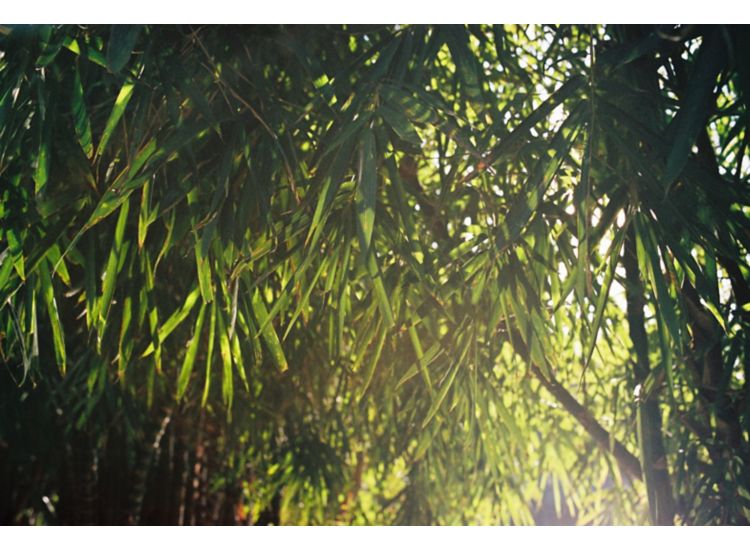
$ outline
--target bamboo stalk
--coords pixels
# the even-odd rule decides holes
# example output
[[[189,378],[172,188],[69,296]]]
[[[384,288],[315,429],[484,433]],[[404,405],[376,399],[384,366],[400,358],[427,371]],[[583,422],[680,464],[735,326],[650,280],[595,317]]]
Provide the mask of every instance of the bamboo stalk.
[[[641,451],[641,468],[646,486],[652,523],[656,525],[673,525],[674,521],[675,507],[665,451],[662,438],[662,425],[657,395],[653,392],[638,399],[638,434]],[[632,342],[635,359],[633,370],[636,396],[648,377],[650,370],[648,355],[648,344],[643,310],[645,303],[643,284],[641,280],[636,253],[635,232],[631,225],[626,236],[624,254],[622,259],[626,274],[626,307],[630,338]]]

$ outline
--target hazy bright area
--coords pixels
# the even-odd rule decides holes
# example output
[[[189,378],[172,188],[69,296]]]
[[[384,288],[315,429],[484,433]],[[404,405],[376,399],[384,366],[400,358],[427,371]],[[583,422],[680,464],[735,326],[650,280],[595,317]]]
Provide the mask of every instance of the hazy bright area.
[[[467,26],[0,26],[0,524],[460,525],[465,524],[748,524],[750,520],[750,110],[750,31],[738,26],[471,25]]]

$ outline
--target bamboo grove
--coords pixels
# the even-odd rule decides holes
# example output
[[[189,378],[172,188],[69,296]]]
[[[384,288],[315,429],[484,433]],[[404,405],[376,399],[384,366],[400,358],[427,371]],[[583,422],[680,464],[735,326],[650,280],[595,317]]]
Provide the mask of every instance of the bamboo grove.
[[[749,32],[742,27],[656,26],[87,26],[0,26],[0,521],[30,524],[747,524],[750,519],[750,341]]]

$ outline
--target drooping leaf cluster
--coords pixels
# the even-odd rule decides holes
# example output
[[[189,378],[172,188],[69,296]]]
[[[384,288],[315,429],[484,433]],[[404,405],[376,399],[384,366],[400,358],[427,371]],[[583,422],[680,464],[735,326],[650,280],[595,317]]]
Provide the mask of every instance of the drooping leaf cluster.
[[[471,25],[467,26],[298,27],[60,26],[0,28],[0,440],[5,521],[172,523],[239,522],[338,523],[746,523],[750,517],[748,421],[749,223],[748,103],[750,80],[745,28],[666,25],[656,27]]]

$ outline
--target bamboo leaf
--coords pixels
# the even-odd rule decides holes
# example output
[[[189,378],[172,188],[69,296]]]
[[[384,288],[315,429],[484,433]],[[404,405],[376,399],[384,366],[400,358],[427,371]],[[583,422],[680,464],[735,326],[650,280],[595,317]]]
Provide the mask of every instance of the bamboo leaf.
[[[199,286],[200,292],[205,302],[209,303],[213,301],[214,297],[214,291],[212,279],[212,272],[210,263],[209,250],[211,241],[215,232],[216,224],[214,220],[206,229],[202,237],[199,239],[196,231],[195,255]]]
[[[435,400],[435,392],[429,372],[427,360],[421,344],[421,341],[417,332],[414,322],[411,322],[407,330],[408,334],[417,359],[417,364],[419,368],[419,371],[433,401]],[[418,320],[417,318],[412,321]]]
[[[642,265],[647,265],[646,273],[650,281],[656,297],[660,314],[664,320],[674,341],[678,343],[682,341],[679,321],[677,315],[678,308],[675,301],[669,292],[661,266],[661,259],[651,233],[644,225],[641,220],[636,219],[637,249]]]
[[[327,266],[326,262],[321,262],[312,279],[308,284],[307,288],[304,293],[301,300],[300,299],[287,325],[287,328],[282,337],[282,340],[286,340],[287,337],[298,317],[307,306],[310,296],[315,288],[316,283]]]
[[[105,127],[96,150],[95,157],[100,157],[104,151],[108,143],[117,124],[120,120],[133,94],[135,86],[133,82],[125,82],[119,92],[111,112],[106,122]]]
[[[498,161],[506,155],[514,153],[516,147],[522,140],[527,138],[530,129],[549,116],[555,107],[574,95],[579,90],[583,87],[586,82],[584,77],[574,76],[569,79],[534,111],[529,116],[525,117],[519,125],[513,129],[513,131],[503,139],[485,156],[485,164],[491,165]]]
[[[700,131],[704,126],[711,112],[711,103],[717,76],[724,66],[726,57],[719,30],[713,30],[706,39],[700,50],[690,82],[687,87],[687,92],[681,103],[679,111],[670,125],[669,131],[672,138],[672,146],[668,156],[663,181],[664,189],[668,188],[679,175],[686,164],[692,148]]]
[[[403,142],[412,146],[412,151],[419,152],[421,148],[421,138],[413,126],[404,113],[400,105],[390,105],[385,103],[379,107],[378,112],[386,123],[396,134]]]
[[[457,73],[465,92],[469,99],[479,105],[481,100],[482,92],[482,87],[480,79],[481,70],[478,64],[477,57],[471,52],[468,42],[469,38],[468,34],[462,26],[456,25],[451,25],[446,27],[447,43],[456,68]]]
[[[371,384],[376,368],[383,350],[387,335],[387,331],[385,328],[381,328],[376,344],[365,369],[364,377],[364,381],[359,391],[358,397],[358,401],[362,400]]]
[[[149,225],[155,220],[157,214],[155,210],[151,210],[150,204],[151,200],[151,189],[150,180],[148,180],[143,184],[138,223],[138,246],[139,250],[142,249],[145,241]]]
[[[196,321],[194,331],[186,352],[178,377],[176,394],[178,400],[182,399],[187,389],[195,361],[200,340],[206,307],[206,303],[202,303]]]
[[[261,329],[261,337],[269,350],[273,361],[277,368],[282,372],[288,370],[288,364],[278,337],[272,323],[268,323],[268,312],[259,290],[257,288],[252,292],[251,303],[252,309],[255,316]]]
[[[593,355],[604,314],[605,308],[609,300],[610,291],[611,287],[619,260],[624,238],[627,232],[627,223],[626,226],[618,230],[613,239],[606,256],[607,260],[606,268],[602,284],[598,292],[594,315],[590,330],[590,341],[584,356],[584,369],[587,368]]]
[[[158,333],[159,341],[163,342],[188,316],[197,302],[200,295],[200,289],[196,287],[188,294],[182,306],[173,312],[171,316],[158,328]],[[153,344],[148,346],[141,356],[143,359],[155,351]]]
[[[231,347],[233,360],[241,381],[242,381],[246,391],[249,391],[249,386],[244,365],[243,354],[240,345],[239,337],[236,331],[231,335]]]
[[[370,252],[367,261],[367,268],[373,284],[373,291],[378,303],[380,310],[385,322],[386,327],[391,328],[394,324],[393,313],[388,295],[383,282],[382,274],[375,258],[374,252]]]
[[[471,346],[471,341],[467,338],[462,351],[452,367],[446,380],[443,382],[439,391],[423,421],[422,425],[422,429],[426,428],[440,409],[441,406],[454,382],[457,374]]]
[[[50,151],[49,139],[46,131],[43,131],[36,159],[36,165],[33,178],[35,183],[35,191],[38,195],[45,187],[49,177]]]
[[[104,68],[108,68],[105,57],[101,52],[94,48],[89,44],[85,43],[82,48],[78,41],[72,37],[68,37],[63,40],[63,46],[75,54],[80,56]]]
[[[537,210],[548,186],[560,168],[575,140],[580,129],[577,125],[568,131],[568,126],[573,124],[579,117],[580,111],[574,110],[568,117],[556,134],[550,146],[550,150],[536,164],[534,172],[530,177],[521,194],[514,202],[503,222],[498,228],[495,233],[496,246],[500,249],[508,248],[522,233],[533,215]]]
[[[115,287],[116,281],[121,255],[126,253],[128,243],[124,242],[124,234],[129,208],[129,202],[125,200],[122,204],[116,225],[114,238],[112,246],[102,279],[102,292],[99,302],[97,314],[97,330],[100,342],[105,329]]]
[[[222,312],[218,310],[217,315],[217,325],[219,344],[219,349],[223,367],[222,374],[222,402],[226,405],[228,410],[232,408],[233,394],[233,380],[232,359],[230,343]]]
[[[211,375],[216,328],[217,308],[217,303],[215,301],[211,303],[211,314],[209,328],[208,344],[206,358],[205,379],[203,393],[200,406],[205,407],[207,403],[210,392],[211,382]]]
[[[132,311],[133,297],[127,296],[124,301],[118,344],[118,378],[123,382],[125,381],[127,366],[131,358],[135,342],[132,336],[131,324],[132,318]]]
[[[86,157],[90,159],[93,155],[93,141],[90,121],[87,112],[85,101],[84,92],[78,67],[76,67],[74,74],[74,78],[72,98],[72,111],[76,136],[81,147]]]
[[[128,25],[119,24],[111,26],[110,35],[107,51],[107,64],[112,72],[117,73],[121,71],[129,61],[133,49],[137,41],[139,33],[141,29],[141,25]]]
[[[362,254],[366,255],[369,250],[374,226],[377,191],[377,170],[375,156],[375,140],[372,131],[364,131],[362,138],[362,143],[359,153],[358,179],[356,195],[357,228]]]
[[[65,340],[62,325],[60,319],[49,269],[46,261],[40,262],[40,280],[42,288],[42,292],[46,306],[52,329],[55,355],[61,373],[65,374],[67,365],[66,356]]]

